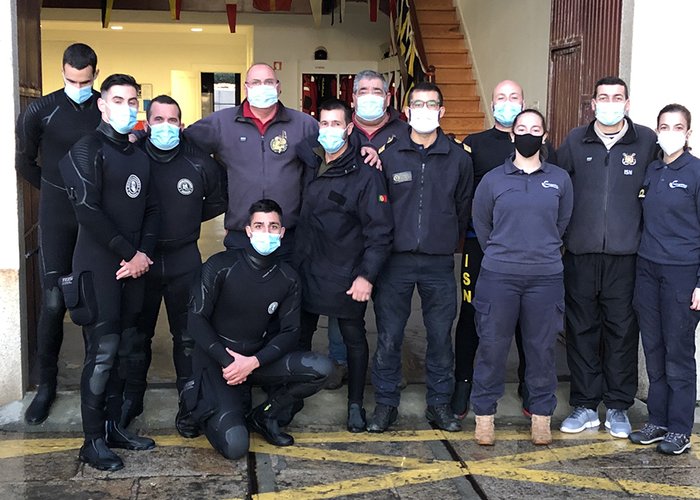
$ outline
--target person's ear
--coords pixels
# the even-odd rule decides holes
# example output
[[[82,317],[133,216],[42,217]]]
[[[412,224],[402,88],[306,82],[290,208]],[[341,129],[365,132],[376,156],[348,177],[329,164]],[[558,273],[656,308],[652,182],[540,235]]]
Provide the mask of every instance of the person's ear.
[[[249,239],[252,235],[252,230],[250,226],[248,224],[245,228],[246,233]]]
[[[285,232],[285,228],[283,226],[280,231],[280,238],[282,239],[284,236]]]

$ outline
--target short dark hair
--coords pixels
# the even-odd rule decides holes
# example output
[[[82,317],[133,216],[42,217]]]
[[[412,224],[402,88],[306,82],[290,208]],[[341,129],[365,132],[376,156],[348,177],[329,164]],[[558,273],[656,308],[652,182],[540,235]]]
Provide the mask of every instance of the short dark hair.
[[[91,47],[82,43],[74,43],[66,48],[63,55],[62,65],[65,66],[66,64],[78,70],[81,70],[91,65],[94,74],[97,66],[97,55]]]
[[[140,91],[140,86],[133,77],[133,76],[125,74],[112,74],[105,79],[102,84],[100,88],[101,93],[103,98],[105,97],[105,93],[112,87],[122,85],[131,86],[136,89],[137,93]]]
[[[658,127],[662,114],[673,112],[678,112],[684,115],[687,123],[687,129],[690,129],[691,125],[691,114],[689,110],[684,106],[676,103],[672,103],[665,106],[661,109],[657,117],[657,127]]]
[[[175,105],[178,110],[178,119],[181,119],[182,114],[181,109],[179,105],[176,100],[174,100],[171,96],[165,95],[159,95],[151,100],[147,110],[146,111],[146,115],[147,121],[150,120],[151,112],[151,107],[153,103],[158,103],[171,105]]]
[[[318,108],[318,116],[320,121],[321,111],[342,110],[344,114],[346,125],[352,122],[352,111],[348,105],[344,102],[336,98],[329,98],[322,102]]]
[[[519,120],[522,115],[529,114],[535,114],[540,118],[542,123],[543,133],[547,133],[547,127],[546,120],[543,114],[538,110],[531,108],[523,110],[517,114],[513,122],[513,127],[514,129]]]
[[[275,201],[271,199],[262,199],[253,203],[250,207],[248,212],[249,214],[249,223],[251,222],[254,214],[259,212],[268,213],[274,212],[279,215],[281,220],[283,215],[282,210],[279,204]]]
[[[444,104],[443,103],[443,96],[441,91],[439,87],[435,84],[431,82],[426,81],[420,82],[413,86],[409,92],[408,96],[408,100],[409,106],[412,99],[413,93],[417,91],[433,91],[437,93],[439,98],[440,105]]]
[[[595,99],[597,95],[597,90],[599,86],[604,85],[620,85],[624,87],[625,99],[629,98],[628,92],[628,88],[626,82],[620,78],[615,76],[608,76],[598,80],[595,84],[594,88],[593,97]]]

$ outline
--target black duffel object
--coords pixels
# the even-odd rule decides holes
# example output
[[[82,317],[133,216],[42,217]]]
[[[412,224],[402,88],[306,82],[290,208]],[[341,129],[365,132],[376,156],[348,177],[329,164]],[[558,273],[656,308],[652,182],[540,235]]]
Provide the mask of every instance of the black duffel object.
[[[97,307],[92,276],[91,271],[84,271],[77,275],[74,273],[70,275],[64,276],[59,279],[59,285],[63,294],[65,304],[70,314],[71,319],[76,325],[83,326],[89,325],[96,320],[97,312]]]

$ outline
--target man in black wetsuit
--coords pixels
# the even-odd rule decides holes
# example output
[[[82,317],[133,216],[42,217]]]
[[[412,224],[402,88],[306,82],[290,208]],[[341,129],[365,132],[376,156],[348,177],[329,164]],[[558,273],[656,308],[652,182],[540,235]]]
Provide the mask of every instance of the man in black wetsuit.
[[[282,224],[282,209],[275,201],[264,199],[252,204],[249,211],[249,223],[245,229],[250,241],[248,248],[227,250],[214,255],[202,266],[201,279],[193,285],[188,326],[189,332],[195,342],[193,357],[193,377],[185,386],[182,396],[188,417],[200,422],[211,445],[226,458],[236,459],[246,455],[249,445],[248,425],[276,447],[293,445],[293,437],[279,430],[279,420],[289,420],[290,410],[302,400],[320,390],[332,369],[332,363],[328,358],[309,351],[296,351],[299,338],[301,290],[297,273],[276,252],[284,235]],[[248,414],[252,384],[268,387],[267,399]],[[279,327],[270,331],[270,324],[275,324]]]
[[[37,350],[39,374],[38,392],[24,415],[28,424],[40,424],[47,418],[56,394],[58,358],[63,336],[63,322],[66,309],[58,284],[59,277],[70,273],[72,256],[77,234],[77,224],[73,210],[66,194],[58,168],[58,162],[76,141],[96,128],[100,120],[100,112],[97,107],[98,93],[91,88],[97,75],[97,56],[89,46],[77,42],[66,49],[63,56],[63,68],[64,88],[51,93],[31,103],[19,117],[16,128],[17,138],[16,169],[23,178],[40,191],[39,214],[39,254],[42,300],[37,330]]]
[[[161,211],[158,241],[153,258],[154,263],[145,277],[146,285],[144,304],[138,323],[138,336],[130,357],[121,423],[125,428],[134,417],[142,413],[144,395],[147,383],[147,374],[151,361],[151,341],[154,335],[161,303],[164,298],[173,344],[173,357],[178,395],[191,375],[191,357],[193,342],[187,331],[187,306],[191,284],[201,265],[201,257],[197,244],[202,222],[224,213],[227,207],[226,172],[215,161],[192,144],[181,139],[181,110],[177,102],[166,94],[153,98],[147,112],[148,136],[141,139],[137,145],[149,155],[153,185],[157,192]],[[199,433],[198,427],[190,424],[178,414],[175,426],[184,437],[196,437]]]
[[[136,334],[136,323],[143,301],[145,279],[140,277],[148,271],[156,242],[159,213],[157,198],[150,186],[150,168],[148,156],[128,141],[128,134],[136,123],[138,83],[129,75],[117,74],[108,77],[102,84],[98,106],[102,114],[97,130],[78,141],[58,164],[68,196],[73,205],[79,226],[78,237],[73,256],[72,279],[62,278],[62,286],[73,321],[82,325],[85,344],[85,359],[81,381],[81,410],[85,440],[79,454],[79,460],[101,470],[117,470],[123,468],[123,461],[108,448],[143,450],[154,448],[153,440],[131,434],[119,425],[123,398],[125,363],[120,366],[120,359],[127,359]],[[74,302],[70,287],[71,283],[79,286],[78,300]]]

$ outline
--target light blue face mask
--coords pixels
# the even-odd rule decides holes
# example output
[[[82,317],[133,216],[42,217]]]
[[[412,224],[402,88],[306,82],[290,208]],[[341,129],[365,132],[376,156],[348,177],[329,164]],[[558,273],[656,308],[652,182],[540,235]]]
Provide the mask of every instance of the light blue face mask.
[[[278,102],[278,94],[277,87],[268,85],[261,84],[253,87],[247,87],[247,100],[251,106],[262,109],[271,107]]]
[[[333,154],[340,150],[346,142],[346,128],[332,127],[319,128],[318,141],[326,152],[326,153]]]
[[[137,109],[124,104],[122,105],[109,106],[110,111],[109,122],[116,132],[123,134],[128,134],[133,129],[137,122]]]
[[[256,231],[251,234],[250,240],[251,244],[258,254],[265,256],[269,255],[280,247],[281,243],[281,235],[260,231]]]
[[[92,94],[92,86],[88,85],[78,88],[67,82],[65,82],[64,91],[68,97],[70,99],[78,104],[82,104],[90,98]]]
[[[180,143],[180,128],[167,122],[157,124],[149,125],[149,140],[155,147],[161,150],[168,151],[173,149]]]
[[[625,112],[625,102],[596,102],[595,117],[600,123],[606,126],[612,126],[617,124],[623,120]]]
[[[516,117],[522,110],[522,104],[509,101],[502,101],[494,104],[493,116],[497,122],[505,127],[511,127],[513,124]]]
[[[363,120],[368,121],[375,121],[384,115],[385,111],[385,97],[369,94],[358,96],[357,99],[357,103],[355,110],[356,115]]]

